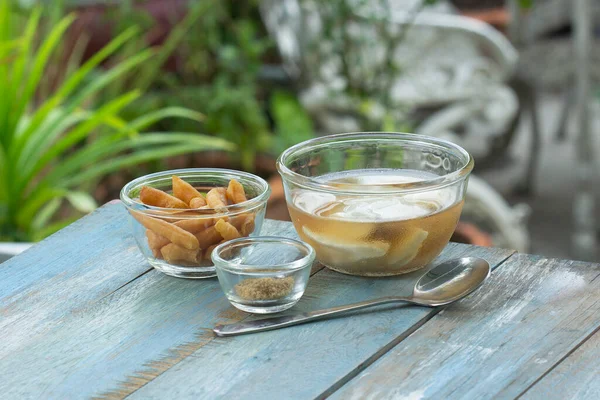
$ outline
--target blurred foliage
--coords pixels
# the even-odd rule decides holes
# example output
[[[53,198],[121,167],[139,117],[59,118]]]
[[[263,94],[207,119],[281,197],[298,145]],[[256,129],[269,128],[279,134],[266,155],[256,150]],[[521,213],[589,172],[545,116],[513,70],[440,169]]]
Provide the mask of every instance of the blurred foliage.
[[[223,140],[196,134],[172,132],[164,133],[139,133],[165,118],[177,117],[198,121],[202,120],[202,113],[179,107],[156,108],[129,120],[122,119],[122,111],[133,104],[142,95],[140,90],[121,91],[105,101],[98,101],[96,95],[112,83],[152,59],[154,51],[145,48],[107,70],[100,70],[98,66],[138,36],[136,28],[126,29],[85,62],[69,60],[61,63],[62,78],[49,83],[50,71],[65,41],[67,31],[75,19],[74,15],[43,14],[43,8],[35,8],[26,13],[15,13],[9,0],[0,0],[0,77],[0,161],[0,240],[38,240],[63,227],[78,217],[71,212],[69,217],[56,220],[56,215],[65,199],[70,205],[70,209],[85,213],[96,207],[94,199],[81,188],[109,173],[147,161],[190,152],[210,149],[233,150],[235,146]],[[43,21],[42,15],[52,22]],[[93,72],[95,79],[88,79]]]
[[[310,39],[302,38],[305,46],[304,77],[309,85],[319,81],[326,84],[331,80],[331,66],[335,66],[337,74],[343,78],[343,84],[330,90],[329,96],[333,100],[332,105],[324,104],[335,114],[345,113],[357,120],[362,130],[369,131],[392,131],[411,130],[412,123],[407,116],[408,106],[395,103],[391,96],[393,82],[404,72],[397,53],[397,47],[405,40],[407,32],[411,29],[411,22],[423,8],[436,4],[438,0],[427,0],[419,2],[414,8],[408,10],[408,24],[390,23],[389,16],[393,14],[393,4],[388,0],[330,0],[326,2],[318,2],[314,0],[299,0],[304,10],[310,13],[316,10],[319,16],[321,30],[319,35],[313,35]]]
[[[535,0],[518,0],[518,6],[524,9],[529,9],[533,7],[534,1]]]
[[[313,135],[313,122],[304,110],[296,97],[287,92],[277,90],[271,98],[271,105],[272,115],[277,129],[274,147],[279,154],[290,146],[303,141],[311,139]]]
[[[174,23],[171,32],[161,45],[157,47],[158,55],[152,63],[144,63],[132,75],[114,83],[114,87],[104,93],[109,99],[115,93],[134,88],[147,89],[147,93],[128,109],[131,118],[158,107],[171,106],[181,106],[202,111],[207,117],[201,122],[177,120],[162,121],[160,125],[161,129],[191,132],[201,131],[234,142],[239,150],[235,154],[244,169],[253,170],[256,153],[269,153],[275,156],[283,149],[313,135],[311,121],[292,95],[266,89],[259,77],[264,60],[272,46],[272,42],[263,30],[256,1],[214,0],[189,1],[189,9],[184,18]],[[116,21],[119,30],[135,25],[145,32],[151,32],[155,22],[142,7],[134,7],[127,1],[109,15],[110,20]],[[144,43],[132,43],[130,47],[125,47],[116,58],[126,59],[137,53]],[[293,118],[280,118],[286,114],[294,113]]]

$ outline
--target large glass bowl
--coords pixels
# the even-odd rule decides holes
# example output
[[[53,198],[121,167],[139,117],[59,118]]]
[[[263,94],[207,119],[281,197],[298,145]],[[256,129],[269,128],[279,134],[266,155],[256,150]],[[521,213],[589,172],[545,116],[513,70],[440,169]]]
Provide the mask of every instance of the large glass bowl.
[[[135,179],[123,187],[120,198],[130,213],[133,235],[139,248],[148,261],[155,269],[172,276],[184,278],[207,278],[216,276],[215,268],[210,255],[215,247],[226,240],[218,231],[217,223],[221,220],[236,229],[239,236],[255,236],[260,233],[270,192],[267,182],[258,176],[240,171],[221,169],[198,169],[173,170],[151,174]],[[231,179],[237,180],[244,188],[248,201],[227,206],[218,210],[198,209],[193,210],[150,206],[143,204],[139,198],[142,186],[149,186],[172,194],[172,178],[174,174],[200,191],[205,193],[214,187],[227,187]]]
[[[339,272],[365,276],[385,276],[402,274],[422,268],[435,258],[447,244],[460,217],[469,175],[474,165],[472,157],[462,148],[447,141],[415,134],[397,133],[349,133],[322,137],[304,142],[287,149],[278,159],[277,168],[283,179],[286,200],[294,226],[300,237],[315,248],[317,259],[324,265]]]

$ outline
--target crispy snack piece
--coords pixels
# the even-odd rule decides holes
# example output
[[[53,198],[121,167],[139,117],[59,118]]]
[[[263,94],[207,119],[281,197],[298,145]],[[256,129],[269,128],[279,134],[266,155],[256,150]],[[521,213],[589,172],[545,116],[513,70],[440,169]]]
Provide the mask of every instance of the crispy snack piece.
[[[215,223],[215,228],[226,241],[241,237],[240,233],[237,228],[230,223],[223,220],[224,219],[220,219]]]
[[[229,218],[230,219],[225,218],[225,221],[229,222],[235,227],[239,230],[240,230],[242,225],[246,219],[246,218],[248,214],[244,213],[243,214],[239,214]]]
[[[229,222],[240,232],[242,236],[247,236],[254,231],[255,225],[254,223],[255,219],[255,214],[251,213],[243,213],[245,214],[240,214],[230,218],[228,222]]]
[[[211,260],[211,256],[213,251],[220,243],[219,243],[212,245],[205,250],[204,255],[204,259],[207,260]]]
[[[207,201],[202,196],[198,196],[191,199],[189,203],[190,208],[195,208],[193,209],[201,208],[207,205]]]
[[[147,229],[146,234],[148,241],[149,247],[154,257],[158,259],[163,259],[162,255],[160,251],[160,247],[156,247],[156,243],[160,243],[155,239],[151,239],[151,237],[156,238],[161,238],[153,232]],[[167,239],[167,241],[165,244],[171,243]]]
[[[144,204],[152,206],[168,208],[181,208],[183,209],[188,208],[187,204],[181,200],[162,191],[148,186],[143,186],[140,193],[140,199]]]
[[[184,209],[162,210],[153,210],[149,209],[144,212],[157,218],[162,218],[166,219],[170,221],[177,221],[179,217],[196,216],[200,217],[201,216],[209,214],[209,212],[200,212],[196,210]]]
[[[212,189],[207,193],[206,200],[209,207],[213,209],[218,210],[225,208],[227,205],[226,188],[222,187],[218,187]]]
[[[191,263],[198,263],[201,259],[203,254],[202,249],[190,250],[177,245],[173,243],[170,243],[162,247],[160,251],[165,260],[170,263],[180,261],[185,261]]]
[[[232,178],[229,183],[228,187],[226,191],[226,195],[228,200],[235,204],[241,203],[247,201],[247,198],[243,186],[239,182]]]
[[[213,218],[200,218],[196,219],[179,220],[173,224],[193,234],[198,233],[214,225],[215,222]]]
[[[254,231],[255,227],[255,214],[248,214],[241,225],[239,229],[240,232],[242,236],[248,236]]]
[[[160,255],[160,249],[171,242],[166,238],[157,234],[151,230],[147,228],[146,233],[149,246],[155,256]]]
[[[194,235],[175,225],[162,220],[150,217],[135,211],[130,211],[133,217],[146,228],[161,236],[165,237],[173,243],[190,250],[196,250],[200,248],[198,240]]]
[[[194,198],[202,198],[201,193],[197,191],[194,187],[177,176],[173,174],[172,179],[173,195],[187,204],[190,204],[190,201]]]
[[[220,233],[216,230],[215,226],[212,226],[202,231],[195,235],[198,241],[201,248],[205,249],[211,246],[220,242],[223,238]]]

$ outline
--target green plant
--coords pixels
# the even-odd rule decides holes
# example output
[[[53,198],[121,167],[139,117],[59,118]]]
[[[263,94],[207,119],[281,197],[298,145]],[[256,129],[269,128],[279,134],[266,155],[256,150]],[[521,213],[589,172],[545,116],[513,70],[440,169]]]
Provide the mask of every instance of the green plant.
[[[191,133],[139,133],[161,120],[174,117],[201,120],[201,113],[178,107],[158,109],[125,121],[120,113],[142,95],[137,89],[115,94],[114,98],[92,107],[85,107],[97,94],[111,83],[149,60],[154,54],[153,50],[145,49],[105,71],[96,73],[93,80],[86,80],[99,65],[137,35],[136,29],[128,29],[116,37],[101,50],[80,66],[74,67],[59,85],[49,91],[48,97],[37,103],[34,99],[42,84],[48,64],[60,45],[68,28],[74,20],[73,14],[61,18],[41,40],[36,34],[42,13],[40,7],[33,10],[24,25],[17,24],[9,0],[0,0],[0,77],[0,168],[0,240],[38,240],[70,223],[77,216],[56,220],[56,214],[64,200],[81,212],[91,211],[95,206],[94,198],[79,188],[109,173],[144,162],[189,152],[210,149],[233,150],[234,146],[225,140]]]
[[[160,56],[155,59],[155,64],[144,65],[142,70],[135,73],[144,76],[149,91],[131,107],[132,114],[159,106],[179,106],[202,110],[207,116],[202,122],[178,119],[160,123],[159,128],[181,131],[194,131],[199,130],[235,143],[238,149],[235,155],[242,168],[252,171],[257,153],[270,153],[275,155],[284,148],[313,136],[312,125],[306,113],[290,93],[276,92],[266,89],[259,79],[260,69],[272,46],[271,41],[263,31],[255,0],[240,3],[233,0],[203,0],[192,3],[185,18],[176,25],[159,50]],[[111,14],[112,19],[118,21],[135,21],[141,29],[148,30],[151,26],[143,16],[143,11],[124,5]],[[116,57],[125,59],[138,51],[133,42],[131,47],[125,49]],[[138,78],[124,77],[121,81],[124,87],[136,87]],[[174,59],[176,64],[169,69],[165,68],[165,62],[169,59]],[[284,113],[292,114],[292,120],[279,117]],[[268,117],[269,113],[273,114],[272,121]],[[292,108],[294,112],[285,111]]]
[[[411,122],[407,117],[409,106],[394,101],[391,89],[395,81],[403,72],[403,63],[407,61],[398,58],[398,47],[405,39],[412,26],[411,22],[422,9],[435,4],[438,0],[426,0],[418,2],[408,10],[408,23],[402,24],[390,23],[389,16],[394,14],[393,4],[388,0],[331,0],[324,2],[312,0],[299,0],[302,13],[311,16],[317,15],[319,19],[318,33],[310,32],[301,38],[304,55],[302,61],[303,85],[308,86],[319,84],[328,90],[327,95],[329,101],[322,106],[335,114],[345,114],[357,121],[363,131],[385,131],[410,130]],[[332,76],[340,77],[343,82],[334,87],[329,86]],[[304,19],[303,24],[310,23]]]
[[[206,113],[207,117],[203,124],[205,130],[237,144],[239,149],[239,160],[244,169],[253,170],[255,154],[270,147],[270,131],[261,100],[265,94],[261,92],[257,78],[264,55],[272,42],[260,32],[259,20],[255,16],[257,0],[240,3],[234,0],[219,1],[205,0],[198,4],[210,4],[184,42],[178,54],[181,67],[167,76],[164,82],[168,89],[182,105],[201,104]],[[190,85],[192,90],[182,93],[177,89]]]
[[[528,9],[532,8],[534,4],[534,0],[518,0],[518,5],[523,9]]]
[[[289,147],[303,141],[311,139],[314,135],[314,129],[312,121],[299,102],[297,98],[288,92],[282,91],[275,91],[271,97],[270,110],[274,121],[275,133],[272,149],[278,154],[282,152]]]

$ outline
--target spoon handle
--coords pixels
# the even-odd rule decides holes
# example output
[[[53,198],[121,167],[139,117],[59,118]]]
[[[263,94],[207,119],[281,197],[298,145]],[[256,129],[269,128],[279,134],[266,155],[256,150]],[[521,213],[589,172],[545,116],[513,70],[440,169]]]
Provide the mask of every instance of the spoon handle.
[[[272,330],[326,318],[328,317],[379,305],[398,302],[414,302],[412,298],[408,297],[394,297],[385,297],[342,306],[308,312],[299,314],[268,318],[226,325],[217,325],[213,330],[217,336],[232,336],[263,331]]]

